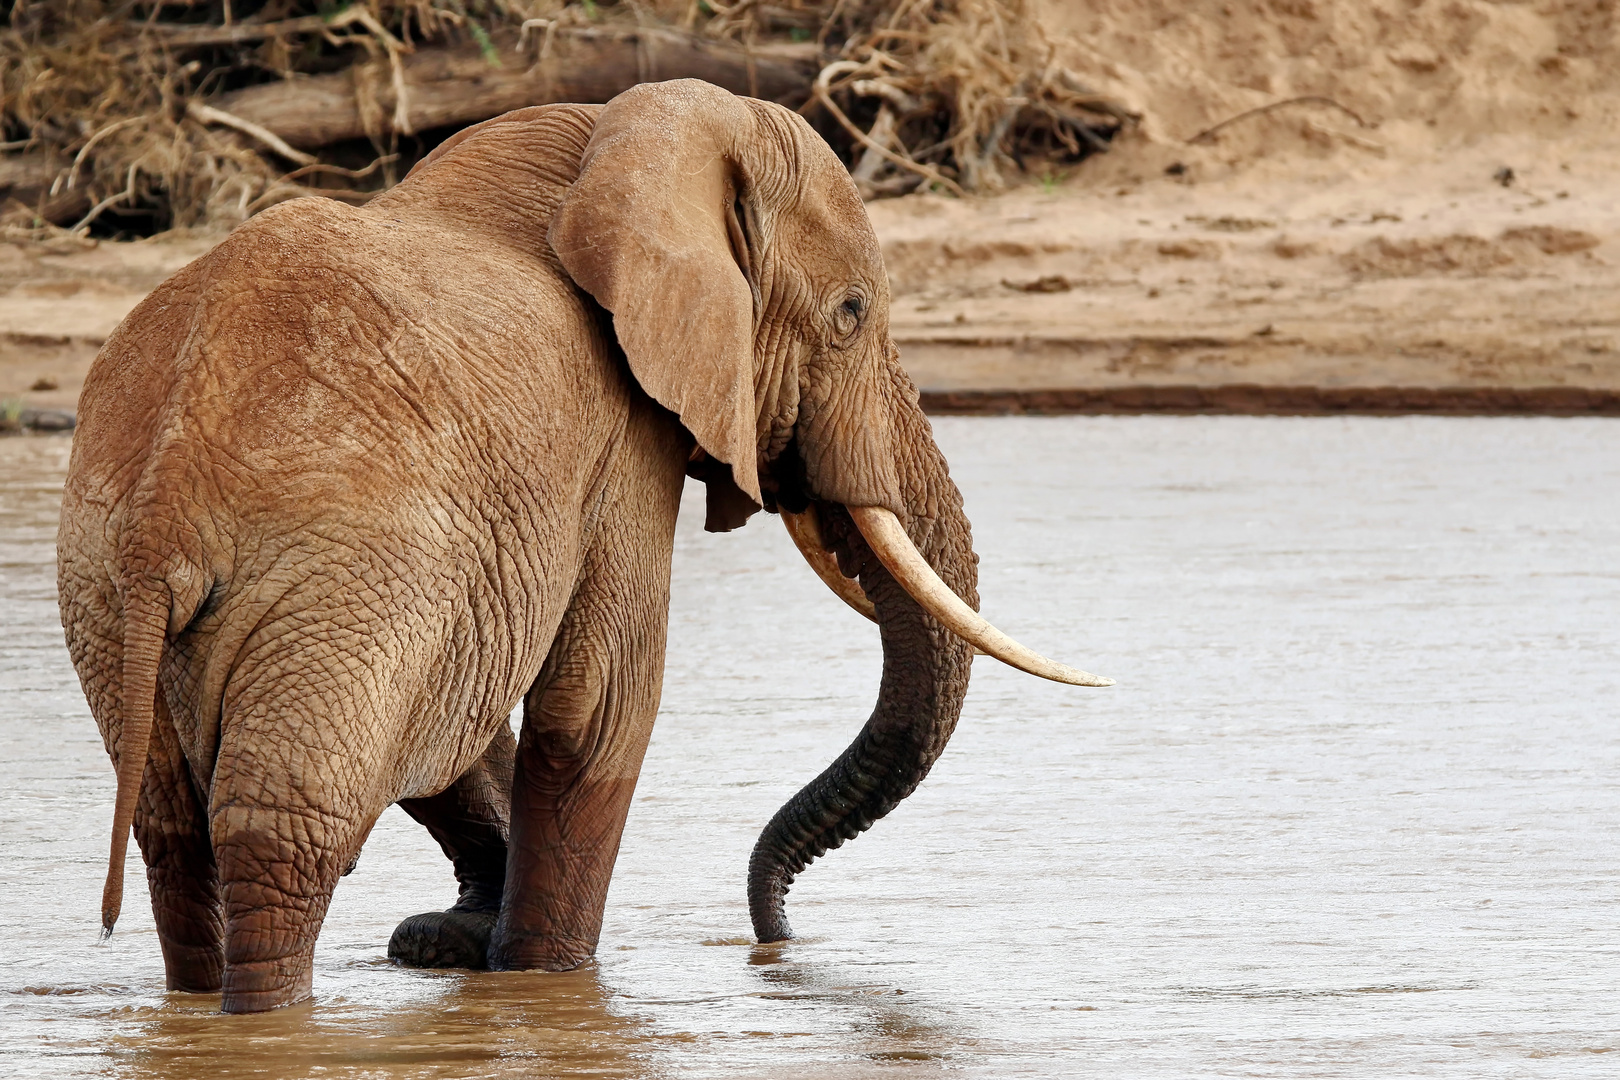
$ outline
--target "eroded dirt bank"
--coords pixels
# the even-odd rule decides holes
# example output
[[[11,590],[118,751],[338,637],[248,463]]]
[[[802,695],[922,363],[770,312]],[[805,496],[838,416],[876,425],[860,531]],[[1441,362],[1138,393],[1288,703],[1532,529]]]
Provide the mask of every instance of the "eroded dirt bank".
[[[1141,126],[1049,191],[1036,187],[974,205],[925,198],[874,206],[900,294],[898,329],[918,382],[964,401],[996,388],[1004,405],[1282,410],[1620,411],[1615,225],[1620,199],[1620,42],[1613,3],[1575,0],[1509,5],[1472,0],[1368,0],[1355,4],[1260,0],[1105,0],[1085,5],[1039,0],[1038,15],[1070,69],[1143,114]]]
[[[1612,403],[1620,390],[1620,208],[1608,154],[1556,151],[1530,140],[1498,139],[1424,160],[1322,161],[1299,176],[1234,175],[1201,181],[1171,147],[1145,146],[1121,154],[1109,171],[1058,188],[1031,186],[988,201],[962,202],[927,196],[873,205],[896,290],[896,335],[919,386],[936,391],[1039,391],[1141,387],[1452,388],[1457,390],[1559,388],[1595,391]]]
[[[1314,162],[1303,176],[1235,174],[1203,180],[1175,148],[1143,142],[1079,177],[968,201],[925,195],[871,204],[895,289],[894,326],[907,366],[936,409],[1080,409],[1086,411],[1378,411],[1368,388],[1447,390],[1451,400],[1409,393],[1379,400],[1401,411],[1511,411],[1601,411],[1620,406],[1620,209],[1610,155],[1576,148],[1562,154],[1534,140],[1500,138],[1424,160],[1340,157]],[[134,243],[0,249],[0,397],[39,407],[71,408],[96,347],[149,289],[209,246],[210,238],[169,238]],[[1229,391],[1233,386],[1272,388],[1263,393]]]

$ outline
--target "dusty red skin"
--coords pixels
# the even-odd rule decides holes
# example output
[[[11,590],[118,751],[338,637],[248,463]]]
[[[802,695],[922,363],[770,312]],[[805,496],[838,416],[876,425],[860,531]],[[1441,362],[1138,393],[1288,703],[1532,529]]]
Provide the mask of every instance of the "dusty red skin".
[[[485,124],[361,210],[310,198],[265,211],[147,297],[106,344],[85,385],[59,540],[61,609],[72,657],[120,778],[114,849],[132,824],[148,868],[170,986],[223,992],[226,1012],[265,1010],[309,996],[312,949],[334,887],[384,807],[399,800],[447,850],[462,886],[462,903],[444,919],[482,926],[492,967],[571,968],[593,954],[620,833],[659,702],[675,514],[688,467],[710,481],[712,528],[736,527],[755,505],[821,503],[828,543],[877,604],[886,656],[879,705],[856,744],[766,829],[749,874],[759,936],[785,935],[781,896],[808,859],[878,819],[922,779],[953,729],[967,681],[970,653],[895,587],[840,511],[843,504],[889,507],[949,585],[975,605],[975,559],[961,503],[888,337],[888,288],[875,238],[847,175],[811,130],[793,114],[695,82],[643,85],[604,107],[543,106]],[[526,714],[517,747],[500,735],[518,699]],[[110,927],[122,897],[115,872],[104,912]]]

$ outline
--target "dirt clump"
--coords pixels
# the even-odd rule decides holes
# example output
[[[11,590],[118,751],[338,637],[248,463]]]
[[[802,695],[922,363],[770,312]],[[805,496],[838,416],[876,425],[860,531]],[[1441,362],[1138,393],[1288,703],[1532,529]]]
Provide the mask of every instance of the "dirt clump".
[[[1506,229],[1501,236],[1503,242],[1528,244],[1546,255],[1560,255],[1588,251],[1599,246],[1601,242],[1600,238],[1586,231],[1542,225]]]
[[[1221,254],[1221,246],[1214,242],[1202,240],[1174,240],[1157,243],[1156,250],[1159,255],[1176,259],[1218,259]]]
[[[1003,278],[1001,283],[1005,287],[1018,292],[1031,293],[1062,293],[1071,291],[1075,285],[1065,276],[1060,274],[1042,275],[1034,280],[1018,282]]]
[[[1463,233],[1433,238],[1394,239],[1380,235],[1357,246],[1342,256],[1343,266],[1353,274],[1366,277],[1415,277],[1427,275],[1481,275],[1504,268],[1539,261],[1542,256],[1570,255],[1598,247],[1599,238],[1584,231],[1543,225],[1506,229],[1495,241]]]
[[[1342,256],[1343,265],[1352,273],[1367,277],[1415,277],[1427,274],[1452,274],[1477,275],[1514,263],[1514,254],[1502,244],[1471,235],[1456,234],[1444,237],[1399,240],[1381,236],[1365,242]]]

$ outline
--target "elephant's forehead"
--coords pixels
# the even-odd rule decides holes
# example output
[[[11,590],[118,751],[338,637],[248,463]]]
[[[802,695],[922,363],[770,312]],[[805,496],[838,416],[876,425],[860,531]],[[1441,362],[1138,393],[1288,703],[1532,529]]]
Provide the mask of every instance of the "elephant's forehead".
[[[807,270],[856,278],[884,278],[881,245],[862,204],[852,186],[824,180],[807,185],[793,212],[784,215],[778,224],[777,244]]]

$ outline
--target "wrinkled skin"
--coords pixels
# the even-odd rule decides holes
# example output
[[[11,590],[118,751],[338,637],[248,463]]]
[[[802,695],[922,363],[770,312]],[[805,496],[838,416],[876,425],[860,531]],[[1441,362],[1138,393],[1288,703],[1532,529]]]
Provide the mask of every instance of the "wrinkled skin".
[[[885,658],[878,705],[855,743],[768,824],[749,866],[750,909],[762,940],[789,936],[782,900],[797,871],[884,815],[924,778],[954,728],[968,679],[971,651],[921,610],[873,557],[843,507],[888,507],[944,581],[976,607],[976,560],[959,498],[888,335],[888,287],[876,239],[845,170],[798,116],[694,82],[642,85],[603,107],[547,106],[509,114],[452,138],[400,185],[361,209],[305,198],[262,213],[151,294],[108,341],[86,384],[59,534],[60,604],[72,658],[121,782],[115,852],[132,826],[144,859],[170,988],[222,992],[226,1012],[267,1010],[309,996],[313,945],[333,890],[383,809],[396,800],[446,849],[462,889],[456,908],[402,924],[393,950],[408,962],[567,970],[594,954],[611,868],[661,693],[673,529],[685,473],[708,481],[710,529],[734,529],[755,509],[818,507],[827,544],[876,604]],[[525,717],[515,746],[505,718],[520,699]]]

